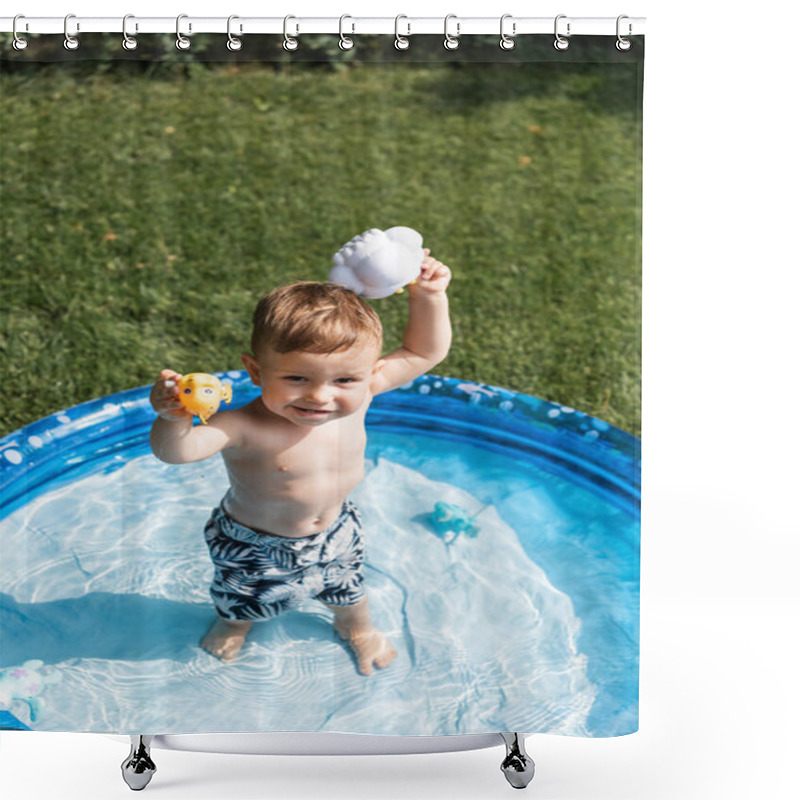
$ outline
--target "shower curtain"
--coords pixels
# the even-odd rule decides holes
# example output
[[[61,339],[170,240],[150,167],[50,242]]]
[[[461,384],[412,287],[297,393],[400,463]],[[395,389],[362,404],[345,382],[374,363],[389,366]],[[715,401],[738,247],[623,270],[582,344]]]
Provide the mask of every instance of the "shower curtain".
[[[370,734],[439,735],[516,731],[602,737],[630,733],[638,727],[641,136],[643,37],[620,51],[613,36],[576,36],[561,50],[550,36],[517,36],[514,48],[498,47],[498,36],[464,36],[449,50],[438,36],[355,36],[349,49],[334,35],[291,35],[285,36],[194,35],[185,50],[169,35],[141,35],[136,50],[121,48],[119,34],[82,34],[71,51],[59,36],[31,36],[24,51],[2,41],[2,355],[3,359],[0,716],[2,728],[127,733],[330,731]],[[258,301],[278,287],[330,279],[380,320],[383,362],[367,353],[363,325],[349,345],[254,348],[250,325]],[[161,408],[150,391],[174,383],[190,373],[211,373],[217,380],[201,387],[221,408],[205,421],[195,415],[192,436],[241,435],[188,464],[157,457],[149,436]],[[381,654],[365,668],[354,635],[340,620],[365,596]],[[297,522],[314,505],[301,481],[344,510],[310,528]],[[226,655],[208,644],[209,629],[222,623],[227,636],[245,620],[254,624]],[[335,393],[314,399],[301,386],[318,380]],[[315,330],[317,305],[298,327]],[[248,414],[264,423],[241,434]],[[325,482],[308,483],[326,463]],[[297,438],[275,444],[287,429]]]

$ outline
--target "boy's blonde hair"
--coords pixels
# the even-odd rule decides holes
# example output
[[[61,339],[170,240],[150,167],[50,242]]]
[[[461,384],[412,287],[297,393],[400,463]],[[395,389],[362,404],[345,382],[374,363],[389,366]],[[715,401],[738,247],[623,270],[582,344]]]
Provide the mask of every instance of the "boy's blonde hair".
[[[336,284],[317,282],[296,282],[273,290],[259,302],[254,312],[251,345],[253,354],[257,356],[268,347],[280,353],[300,351],[322,354],[328,354],[345,350],[357,344],[372,342],[380,350],[382,342],[382,326],[377,313],[362,299],[350,290]]]

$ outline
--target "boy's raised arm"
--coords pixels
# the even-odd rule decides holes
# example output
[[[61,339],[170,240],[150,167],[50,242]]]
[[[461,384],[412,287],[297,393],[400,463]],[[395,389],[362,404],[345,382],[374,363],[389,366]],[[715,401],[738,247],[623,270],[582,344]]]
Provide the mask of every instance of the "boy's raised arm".
[[[409,314],[402,346],[386,356],[383,360],[382,368],[375,377],[371,388],[374,395],[385,392],[402,385],[428,371],[445,358],[450,348],[452,334],[446,290],[451,278],[451,273],[448,267],[430,256],[430,251],[426,250],[421,274],[417,281],[409,287]]]
[[[205,459],[219,452],[232,443],[233,428],[224,415],[218,415],[206,425],[193,426],[193,415],[181,406],[178,397],[177,383],[181,375],[171,370],[163,370],[158,381],[154,385],[150,395],[150,402],[158,416],[151,429],[150,442],[153,453],[159,460],[172,464],[189,463]]]

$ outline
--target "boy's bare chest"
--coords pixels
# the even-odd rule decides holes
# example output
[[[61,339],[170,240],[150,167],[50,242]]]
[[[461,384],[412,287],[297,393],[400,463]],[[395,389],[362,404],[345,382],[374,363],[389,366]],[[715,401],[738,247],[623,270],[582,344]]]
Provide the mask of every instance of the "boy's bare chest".
[[[352,469],[362,469],[366,437],[363,421],[356,417],[337,421],[311,429],[289,430],[262,428],[251,432],[244,447],[230,453],[229,464],[234,467],[245,468],[275,477],[300,478],[316,474],[334,472],[346,472]]]
[[[341,470],[361,464],[366,443],[366,434],[363,426],[349,424],[335,427],[325,426],[328,430],[321,427],[302,439],[294,441],[290,439],[274,450],[270,457],[278,472],[293,474],[312,473],[318,471]]]

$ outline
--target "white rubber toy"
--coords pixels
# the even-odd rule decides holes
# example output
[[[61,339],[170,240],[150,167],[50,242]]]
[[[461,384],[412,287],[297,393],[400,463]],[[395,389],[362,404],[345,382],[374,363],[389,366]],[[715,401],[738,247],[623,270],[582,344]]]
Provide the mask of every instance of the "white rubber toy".
[[[410,228],[399,226],[383,231],[375,227],[348,241],[333,257],[334,265],[328,276],[329,281],[346,287],[362,297],[373,299],[384,298],[396,293],[419,276],[424,255],[422,235]]]

